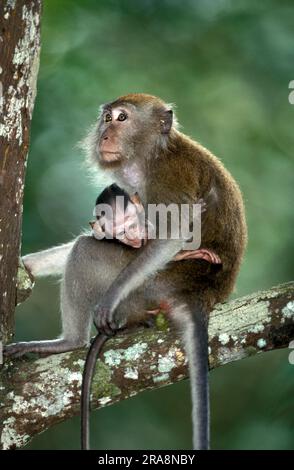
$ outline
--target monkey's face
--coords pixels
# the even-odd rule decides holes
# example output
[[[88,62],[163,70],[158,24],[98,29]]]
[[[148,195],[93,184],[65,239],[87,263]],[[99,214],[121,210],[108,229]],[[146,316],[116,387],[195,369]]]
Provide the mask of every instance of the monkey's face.
[[[104,238],[117,240],[124,244],[135,248],[139,248],[147,242],[147,231],[145,222],[145,218],[141,214],[141,206],[137,205],[137,203],[129,202],[125,210],[123,210],[119,207],[113,207],[113,217],[106,215],[93,222],[89,222],[92,228],[92,233],[95,238],[99,240]]]
[[[100,165],[104,167],[116,167],[125,162],[152,152],[152,147],[158,144],[159,138],[168,135],[172,126],[172,111],[165,105],[156,98],[138,94],[120,98],[114,102],[103,106],[101,110],[101,114],[97,131],[96,151]]]
[[[145,225],[143,219],[142,221],[139,213],[138,213],[136,205],[132,203],[128,203],[127,207],[123,213],[116,211],[115,216],[116,216],[115,233],[115,238],[121,242],[125,244],[134,248],[140,248],[145,240]]]
[[[101,163],[109,164],[119,162],[124,159],[129,159],[133,151],[132,138],[132,134],[134,134],[134,110],[131,110],[130,107],[124,106],[116,107],[106,106],[103,110],[100,120],[99,127],[99,138],[97,146],[97,150]]]

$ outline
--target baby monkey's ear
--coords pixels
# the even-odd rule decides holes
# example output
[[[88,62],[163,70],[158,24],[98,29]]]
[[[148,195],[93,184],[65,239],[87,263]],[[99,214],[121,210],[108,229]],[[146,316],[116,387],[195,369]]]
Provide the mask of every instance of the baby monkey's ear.
[[[144,208],[142,204],[141,200],[138,193],[137,192],[130,196],[130,198],[131,202],[135,205],[138,212],[139,213],[143,212]]]
[[[93,230],[95,223],[95,221],[90,221],[89,224]]]
[[[97,221],[90,221],[89,224],[91,226],[92,230],[92,234],[94,237],[95,238],[99,240],[103,239],[105,236],[105,234],[100,224],[99,220],[95,220]]]

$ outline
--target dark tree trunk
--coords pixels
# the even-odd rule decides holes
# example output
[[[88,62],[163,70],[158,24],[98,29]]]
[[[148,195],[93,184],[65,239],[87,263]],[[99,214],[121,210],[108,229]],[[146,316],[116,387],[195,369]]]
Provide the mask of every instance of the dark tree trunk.
[[[10,338],[13,332],[18,262],[20,247],[24,180],[29,141],[30,126],[36,91],[36,83],[39,65],[41,0],[1,0],[0,5],[0,338],[4,343]]]

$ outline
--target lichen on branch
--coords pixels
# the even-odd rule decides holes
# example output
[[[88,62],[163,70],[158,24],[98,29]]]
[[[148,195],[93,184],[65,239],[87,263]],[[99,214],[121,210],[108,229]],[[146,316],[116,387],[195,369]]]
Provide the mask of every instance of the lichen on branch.
[[[44,357],[22,358],[5,364],[0,375],[0,398],[1,448],[6,449],[23,447],[37,434],[54,425],[79,413],[80,392],[86,349]],[[162,329],[142,328],[124,332],[109,340],[105,345],[97,365],[92,388],[92,408],[96,409],[128,398],[146,389],[153,389],[173,383],[188,377],[187,361],[180,339],[172,327]],[[217,306],[210,316],[209,329],[209,354],[210,368],[214,368],[258,353],[289,346],[289,342],[294,338],[294,281]]]

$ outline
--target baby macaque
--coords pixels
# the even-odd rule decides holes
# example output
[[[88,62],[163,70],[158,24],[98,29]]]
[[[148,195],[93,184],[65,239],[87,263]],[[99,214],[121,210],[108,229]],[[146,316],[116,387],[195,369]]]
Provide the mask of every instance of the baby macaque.
[[[97,247],[98,240],[105,243],[113,242],[113,249],[105,256],[109,261],[109,272],[115,260],[120,260],[121,252],[119,245],[128,245],[123,248],[128,249],[125,259],[120,261],[127,265],[135,256],[133,248],[139,249],[148,243],[148,237],[152,232],[153,227],[145,217],[142,204],[137,194],[130,196],[117,185],[113,184],[105,189],[98,197],[96,201],[96,221],[91,223],[93,236],[83,236],[79,237],[68,254],[61,284],[61,306],[63,333],[61,337],[55,340],[12,343],[4,347],[4,355],[17,357],[29,352],[46,353],[59,353],[75,349],[87,344],[90,336],[93,309],[102,294],[107,288],[109,279],[105,275],[105,284],[101,281],[101,285],[98,290],[96,280],[101,260],[104,255]],[[120,308],[122,314],[129,310],[133,312],[129,317],[128,325],[140,323],[140,317],[145,324],[149,313],[156,313],[159,307],[165,304],[165,295],[161,299],[161,294],[149,302],[146,287],[147,283],[133,295],[130,295],[127,301],[122,301]],[[204,248],[196,250],[183,250],[176,254],[171,261],[170,266],[176,261],[180,268],[180,261],[199,259],[205,260],[210,264],[220,264],[221,260],[216,253],[209,249]],[[161,279],[162,273],[157,273],[158,282],[165,284]],[[93,289],[92,296],[88,293]],[[121,200],[116,200],[120,196]],[[104,264],[107,259],[103,259]]]
[[[114,240],[137,249],[146,244],[149,231],[149,238],[154,228],[144,216],[144,209],[140,199],[137,193],[130,195],[116,184],[112,184],[103,190],[96,200],[95,210],[96,220],[91,222],[92,232],[93,236],[98,240],[105,238],[109,240]]]
[[[145,216],[144,209],[138,193],[130,195],[116,184],[112,184],[106,188],[97,198],[95,208],[96,220],[89,222],[92,229],[92,236],[98,240],[105,239],[114,240],[136,249],[140,248],[146,244],[148,239],[152,237],[154,230],[152,225]],[[174,256],[173,261],[178,261],[194,259],[203,259],[212,264],[221,264],[220,258],[214,251],[203,248],[195,250],[182,250]],[[200,199],[201,208],[201,212],[205,212],[206,208],[206,203]]]

